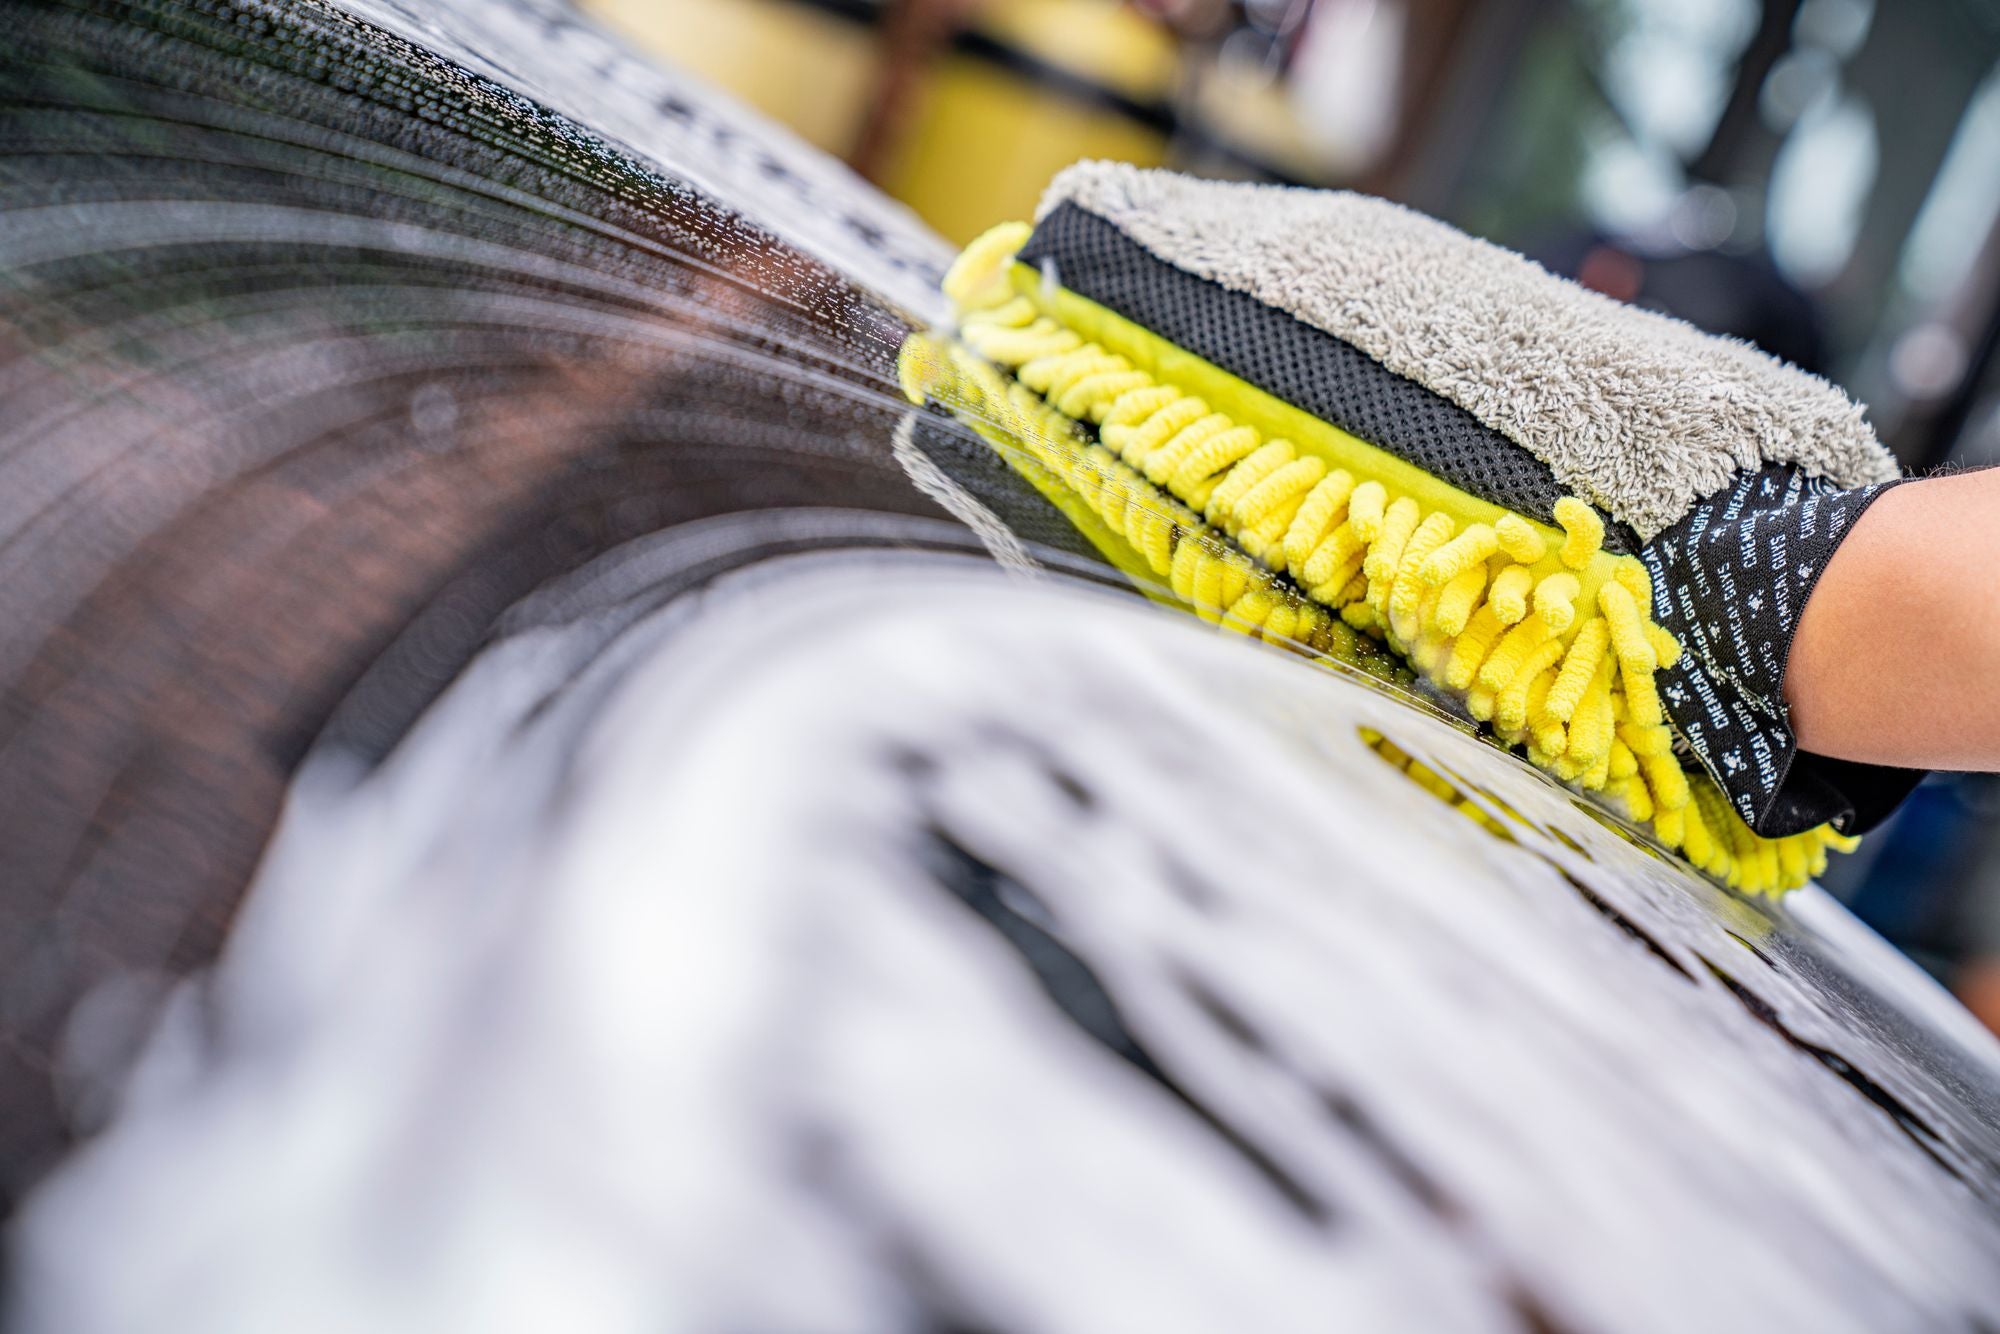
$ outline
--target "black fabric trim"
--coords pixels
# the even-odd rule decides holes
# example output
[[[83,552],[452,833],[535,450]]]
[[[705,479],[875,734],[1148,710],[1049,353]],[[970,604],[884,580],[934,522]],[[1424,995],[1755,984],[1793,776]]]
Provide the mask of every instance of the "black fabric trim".
[[[1749,474],[1705,501],[1639,552],[1654,580],[1654,616],[1686,649],[1679,663],[1662,673],[1662,702],[1695,755],[1747,823],[1761,835],[1778,838],[1830,822],[1845,833],[1859,833],[1881,822],[1921,779],[1924,772],[1853,763],[1798,750],[1782,691],[1790,646],[1806,603],[1832,555],[1866,508],[1892,485],[1845,490],[1782,465]]]
[[[1346,341],[1248,295],[1176,268],[1155,256],[1104,219],[1066,200],[1041,220],[1018,256],[1023,263],[1053,266],[1056,282],[1301,410],[1311,413],[1477,497],[1553,525],[1553,504],[1567,493],[1547,466],[1521,445],[1487,426],[1452,401],[1389,369]],[[1624,525],[1607,519],[1606,548],[1618,553],[1637,550],[1637,539]]]

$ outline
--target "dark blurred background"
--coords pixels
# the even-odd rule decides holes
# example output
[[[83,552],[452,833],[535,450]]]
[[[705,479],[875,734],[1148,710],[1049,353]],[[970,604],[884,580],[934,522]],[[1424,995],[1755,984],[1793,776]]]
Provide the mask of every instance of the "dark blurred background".
[[[1215,176],[1355,188],[1401,200],[1532,255],[1602,291],[1738,336],[1837,381],[1868,404],[1878,431],[1911,470],[2000,463],[2000,0],[1107,0],[581,0],[582,6],[653,54],[719,85],[855,167],[957,243],[999,220],[1029,216],[1045,179],[1077,157],[1110,157]],[[1829,876],[1829,888],[1955,988],[1989,1023],[2000,1029],[2000,783],[1941,775]]]

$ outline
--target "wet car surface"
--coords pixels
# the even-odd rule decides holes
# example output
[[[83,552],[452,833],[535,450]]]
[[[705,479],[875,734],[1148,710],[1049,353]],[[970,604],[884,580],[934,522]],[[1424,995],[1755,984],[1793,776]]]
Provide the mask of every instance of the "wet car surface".
[[[186,1329],[326,1327],[1324,1327],[1330,1310],[1365,1328],[1965,1328],[2000,1320],[2000,1053],[1942,994],[1815,889],[1774,906],[1737,899],[1402,689],[1372,661],[1307,661],[1149,602],[991,442],[900,394],[896,350],[931,321],[944,247],[892,206],[739,111],[626,56],[558,5],[152,4],[23,6],[6,54],[0,286],[0,679],[5,1105],[15,1318],[23,1328],[116,1329],[167,1308]]]

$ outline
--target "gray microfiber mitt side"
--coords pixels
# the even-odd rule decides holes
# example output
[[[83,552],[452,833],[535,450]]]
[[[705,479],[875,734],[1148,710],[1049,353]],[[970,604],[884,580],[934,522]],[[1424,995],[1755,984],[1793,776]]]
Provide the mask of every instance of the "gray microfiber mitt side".
[[[1176,268],[1248,295],[1351,344],[1386,367],[1450,401],[1537,456],[1565,487],[1591,501],[1649,541],[1739,475],[1787,463],[1844,488],[1888,481],[1899,471],[1856,405],[1838,388],[1738,341],[1708,335],[1679,320],[1630,307],[1553,275],[1527,259],[1401,206],[1358,194],[1203,180],[1116,163],[1084,161],[1058,174],[1042,200],[1041,216],[1065,200],[1106,220],[1151,254]]]

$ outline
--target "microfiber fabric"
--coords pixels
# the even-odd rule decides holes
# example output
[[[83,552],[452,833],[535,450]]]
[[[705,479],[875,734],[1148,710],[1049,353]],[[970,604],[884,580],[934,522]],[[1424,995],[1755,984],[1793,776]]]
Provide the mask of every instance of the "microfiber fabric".
[[[1098,216],[1166,264],[1254,299],[1350,344],[1383,367],[1428,389],[1541,460],[1559,483],[1649,540],[1744,473],[1783,463],[1842,488],[1892,481],[1898,470],[1854,402],[1836,387],[1742,343],[1702,333],[1684,322],[1628,306],[1550,274],[1530,260],[1385,200],[1344,192],[1203,180],[1116,163],[1084,162],[1059,173],[1044,196],[1038,218],[1067,203]]]

